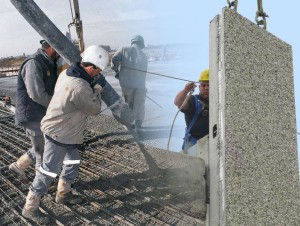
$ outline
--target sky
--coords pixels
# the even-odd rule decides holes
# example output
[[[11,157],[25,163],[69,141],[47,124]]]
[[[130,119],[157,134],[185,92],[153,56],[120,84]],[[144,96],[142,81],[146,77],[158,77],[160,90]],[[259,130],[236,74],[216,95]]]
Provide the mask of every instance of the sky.
[[[197,54],[197,68],[207,68],[209,64],[209,23],[216,15],[220,14],[223,7],[228,6],[227,0],[212,0],[208,1],[192,0],[108,0],[79,0],[80,9],[80,13],[83,24],[85,46],[96,44],[109,45],[114,49],[124,45],[130,45],[130,39],[137,34],[142,34],[145,39],[146,45],[194,43],[194,50]],[[293,50],[294,81],[295,91],[297,130],[300,134],[300,89],[296,89],[300,84],[300,47],[299,26],[297,18],[300,6],[300,1],[292,0],[286,0],[283,5],[283,1],[262,1],[264,11],[270,16],[267,19],[267,31],[291,45]],[[16,10],[9,0],[1,1],[0,13],[1,17],[0,24],[1,33],[0,40],[0,57],[14,56],[33,53],[40,46],[39,41],[41,38],[39,35]],[[70,6],[69,0],[34,0],[37,4],[60,30],[64,32],[68,30],[68,26],[72,21]],[[251,21],[255,23],[255,16],[258,8],[257,1],[248,1],[239,1],[237,12]],[[71,27],[71,33],[73,38],[75,38],[74,27]],[[298,161],[300,157],[300,153],[298,150]],[[300,140],[298,134],[298,145]]]

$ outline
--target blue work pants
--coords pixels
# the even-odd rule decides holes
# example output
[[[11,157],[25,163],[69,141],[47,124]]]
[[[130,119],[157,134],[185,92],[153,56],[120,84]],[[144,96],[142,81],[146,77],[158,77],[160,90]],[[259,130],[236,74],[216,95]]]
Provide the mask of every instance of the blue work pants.
[[[61,178],[68,183],[71,184],[73,183],[78,174],[79,167],[80,163],[80,155],[78,149],[73,145],[69,145],[59,144],[50,140],[46,136],[45,141],[45,148],[43,157],[43,161],[41,166],[37,172],[33,182],[30,188],[31,191],[38,195],[43,195],[47,193],[51,183],[58,175],[60,172],[60,178]]]

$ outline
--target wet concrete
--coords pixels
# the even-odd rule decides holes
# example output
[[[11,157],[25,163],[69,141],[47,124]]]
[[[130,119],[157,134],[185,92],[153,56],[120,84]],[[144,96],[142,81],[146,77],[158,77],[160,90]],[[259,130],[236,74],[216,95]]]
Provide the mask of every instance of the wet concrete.
[[[173,103],[174,94],[182,87],[182,81],[178,87],[167,86],[157,77],[148,76],[148,94],[163,106],[163,111],[153,104],[147,101],[146,120],[145,119],[142,143],[138,143],[130,133],[112,117],[110,111],[106,111],[96,116],[88,117],[85,135],[85,140],[81,154],[82,161],[79,176],[74,185],[76,192],[83,196],[86,202],[75,207],[57,205],[53,201],[55,189],[43,198],[42,207],[55,221],[55,225],[69,225],[72,221],[90,223],[90,225],[204,225],[203,219],[206,212],[204,174],[205,170],[203,160],[187,156],[183,154],[169,151],[161,147],[165,147],[173,118],[177,110]],[[0,175],[3,184],[0,184],[0,192],[9,207],[14,206],[17,210],[13,212],[14,208],[3,207],[0,212],[0,218],[7,220],[4,214],[15,215],[15,221],[19,220],[24,223],[24,219],[20,218],[20,210],[24,204],[27,191],[29,185],[23,184],[11,176],[7,171],[3,171]],[[18,132],[13,131],[13,117],[8,124],[0,125],[3,132],[0,138],[0,148],[2,159],[6,166],[17,159],[30,145],[22,130]],[[15,93],[16,77],[0,80],[2,93],[10,96],[15,103]],[[181,135],[184,131],[184,127],[176,125],[172,139],[174,150],[179,150],[181,146]],[[112,72],[108,72],[107,79],[114,88],[120,93],[117,80],[113,77]],[[34,176],[33,167],[26,172],[31,181]],[[1,193],[2,187],[12,192]],[[16,192],[23,196],[10,196]]]

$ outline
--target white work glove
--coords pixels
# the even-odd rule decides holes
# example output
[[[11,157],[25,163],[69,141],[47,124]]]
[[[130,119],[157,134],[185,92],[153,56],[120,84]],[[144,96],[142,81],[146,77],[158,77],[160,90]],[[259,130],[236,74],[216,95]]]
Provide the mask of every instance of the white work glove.
[[[101,85],[97,84],[94,86],[94,93],[96,94],[100,94],[102,92],[102,88]]]

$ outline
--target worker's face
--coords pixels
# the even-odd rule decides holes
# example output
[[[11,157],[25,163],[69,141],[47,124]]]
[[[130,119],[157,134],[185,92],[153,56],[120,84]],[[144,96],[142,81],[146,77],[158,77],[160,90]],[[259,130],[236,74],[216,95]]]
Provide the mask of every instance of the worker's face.
[[[88,69],[88,74],[91,75],[89,76],[93,78],[100,74],[102,70],[98,67],[96,66],[89,66]]]
[[[57,60],[60,56],[54,49],[54,48],[51,47],[50,58],[54,60]]]
[[[209,97],[209,82],[201,82],[199,85],[200,94],[204,99],[208,99]]]

